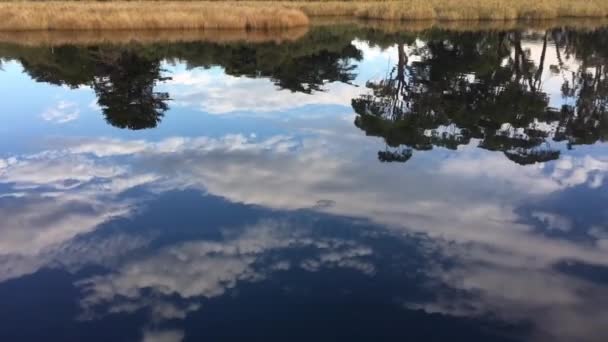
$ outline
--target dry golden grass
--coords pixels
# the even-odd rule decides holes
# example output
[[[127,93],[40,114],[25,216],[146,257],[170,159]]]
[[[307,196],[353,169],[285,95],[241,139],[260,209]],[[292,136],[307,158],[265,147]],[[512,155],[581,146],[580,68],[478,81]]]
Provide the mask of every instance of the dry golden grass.
[[[566,17],[608,17],[608,0],[602,0],[410,0],[388,1],[356,1],[286,2],[281,2],[286,6],[298,8],[310,16],[346,16],[367,19],[400,20],[440,20],[444,21],[465,20],[505,20],[528,19],[552,19]]]
[[[119,30],[93,30],[81,31],[69,30],[51,31],[47,30],[27,31],[0,31],[0,42],[31,46],[59,46],[68,44],[87,45],[142,43],[172,43],[195,42],[228,43],[240,42],[255,43],[262,43],[271,42],[278,43],[295,41],[303,37],[308,31],[308,26],[276,30],[229,30],[225,29],[217,30],[131,30],[127,31]]]
[[[118,30],[141,29],[195,29],[199,30],[218,29],[278,29],[309,25],[309,17],[336,16],[364,19],[402,21],[425,20],[448,21],[486,21],[490,20],[551,19],[567,17],[588,18],[608,18],[608,0],[389,0],[385,1],[363,0],[339,1],[251,1],[220,0],[216,1],[119,1],[104,2],[84,1],[14,1],[0,2],[0,31],[49,30],[94,30],[107,29]]]
[[[429,20],[396,21],[384,20],[367,20],[343,18],[323,17],[311,18],[311,26],[333,26],[338,25],[345,26],[355,26],[367,29],[372,29],[387,33],[410,32],[418,32],[433,29],[437,29],[464,32],[495,31],[522,30],[538,30],[542,31],[557,28],[567,27],[572,29],[581,30],[593,30],[608,26],[608,21],[596,18],[570,18],[530,21],[507,20],[497,21],[451,21]]]
[[[109,2],[94,2],[82,1],[76,2],[60,1],[46,2],[0,2],[0,31],[53,30],[97,30],[104,29],[121,30],[144,29],[196,29],[200,30],[217,29],[272,29],[308,26],[309,18],[300,10],[279,5],[267,7],[257,5],[253,6],[234,2],[169,2],[165,1],[153,2],[127,2],[123,1]]]
[[[119,30],[91,30],[81,31],[69,30],[51,31],[47,30],[27,31],[0,31],[0,43],[9,43],[30,46],[60,46],[68,44],[87,45],[143,43],[172,43],[195,42],[228,43],[242,42],[251,43],[278,43],[297,41],[308,33],[310,27],[299,27],[290,29],[270,30],[131,30],[127,31]],[[567,27],[579,30],[592,30],[608,25],[605,20],[591,19],[567,19],[526,22],[516,21],[448,21],[426,20],[400,21],[374,20],[365,20],[342,18],[319,17],[311,20],[311,26],[339,26],[358,27],[364,29],[371,29],[386,33],[418,32],[431,29],[441,29],[453,31],[469,32],[486,31],[499,31],[519,29],[546,30],[558,27]]]

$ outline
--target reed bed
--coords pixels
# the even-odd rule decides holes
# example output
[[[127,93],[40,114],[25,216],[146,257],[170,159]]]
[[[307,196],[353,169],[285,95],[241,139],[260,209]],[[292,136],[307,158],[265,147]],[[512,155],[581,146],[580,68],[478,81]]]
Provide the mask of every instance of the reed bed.
[[[269,30],[307,26],[311,17],[343,17],[373,20],[408,21],[428,20],[441,21],[485,21],[544,20],[560,18],[608,18],[608,0],[396,0],[306,1],[227,0],[209,1],[118,1],[98,2],[97,1],[0,1],[0,31],[55,30],[79,30],[194,29],[198,30],[221,29]]]
[[[55,30],[122,30],[145,29],[190,29],[199,30],[222,29],[267,30],[308,26],[309,18],[300,10],[279,5],[271,6],[249,5],[238,2],[153,2],[137,1],[133,2],[119,1],[111,2],[65,1],[34,2],[30,1],[18,2],[0,2],[0,31]]]
[[[118,44],[143,43],[178,43],[195,42],[228,43],[244,42],[249,43],[279,43],[295,41],[303,37],[309,30],[308,26],[276,30],[230,30],[226,29],[214,30],[131,30],[127,31],[119,30],[91,30],[81,31],[69,30],[51,31],[47,30],[39,31],[0,31],[0,43],[10,43],[28,46],[59,46],[68,44],[83,45]]]
[[[53,31],[0,31],[0,43],[6,43],[30,46],[60,46],[68,44],[86,45],[145,43],[177,43],[198,42],[221,43],[225,44],[242,42],[249,43],[280,43],[297,41],[306,35],[309,31],[310,27],[297,27],[288,29],[272,30],[135,30],[125,31],[121,30]],[[560,27],[566,27],[578,30],[594,30],[598,28],[608,26],[608,21],[596,19],[567,19],[526,22],[518,21],[448,21],[426,20],[400,21],[374,20],[364,20],[351,18],[319,17],[311,19],[311,27],[325,26],[334,27],[354,27],[373,30],[388,34],[408,32],[418,32],[435,29],[464,32],[495,31],[500,31],[521,29],[542,31]]]
[[[354,1],[281,2],[287,6],[300,9],[310,16],[344,16],[365,19],[398,20],[415,20],[468,21],[475,20],[479,21],[490,20],[552,19],[568,17],[587,18],[595,17],[608,18],[608,0],[602,0],[410,0],[388,1]]]
[[[558,28],[568,28],[578,30],[594,30],[601,28],[608,27],[608,20],[593,18],[569,18],[529,21],[513,20],[491,21],[487,20],[473,21],[456,21],[422,20],[400,21],[365,19],[325,17],[316,17],[311,19],[311,26],[354,26],[366,29],[371,29],[386,33],[411,32],[419,32],[434,29],[465,32],[505,31],[514,30],[536,30],[543,31]]]

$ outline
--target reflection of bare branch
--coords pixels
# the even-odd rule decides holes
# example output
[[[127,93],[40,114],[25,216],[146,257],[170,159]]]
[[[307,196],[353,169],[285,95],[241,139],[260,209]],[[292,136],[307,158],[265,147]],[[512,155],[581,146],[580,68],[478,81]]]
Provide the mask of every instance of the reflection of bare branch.
[[[542,73],[543,73],[544,66],[546,55],[548,37],[548,33],[546,30],[543,41],[543,45],[538,69],[535,75],[535,80],[533,90],[534,91],[541,88]]]

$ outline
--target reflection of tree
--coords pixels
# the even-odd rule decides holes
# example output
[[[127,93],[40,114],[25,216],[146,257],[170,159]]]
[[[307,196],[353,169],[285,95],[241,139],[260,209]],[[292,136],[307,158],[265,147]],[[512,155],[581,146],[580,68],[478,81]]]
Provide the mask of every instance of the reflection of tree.
[[[87,85],[95,89],[100,105],[109,122],[119,127],[137,128],[154,127],[167,109],[168,94],[153,91],[157,83],[166,79],[161,76],[160,60],[184,62],[189,68],[219,66],[229,75],[267,78],[280,88],[303,93],[322,91],[328,82],[351,82],[356,76],[353,61],[362,59],[362,53],[352,42],[357,36],[384,47],[397,44],[396,63],[382,80],[368,82],[369,94],[353,99],[352,106],[358,114],[355,124],[368,134],[383,137],[388,147],[378,157],[383,160],[406,161],[414,150],[427,150],[437,146],[453,149],[476,140],[481,148],[501,152],[518,163],[542,162],[560,157],[556,142],[565,141],[568,145],[587,144],[608,138],[607,98],[608,88],[606,63],[608,40],[606,30],[575,32],[563,29],[531,34],[519,32],[445,32],[433,30],[420,33],[384,33],[378,30],[314,27],[303,39],[281,44],[270,42],[256,44],[195,42],[142,45],[137,44],[88,46],[32,47],[0,44],[0,56],[19,60],[28,74],[37,81],[73,87]],[[559,109],[550,108],[548,97],[543,91],[543,80],[549,72],[564,76],[562,90],[565,104]],[[547,54],[557,54],[558,65],[548,65]],[[533,57],[527,46],[533,39],[539,52]],[[569,59],[575,59],[578,65],[570,71]]]
[[[3,51],[5,55],[12,56],[19,60],[25,71],[31,78],[38,82],[42,82],[57,85],[64,85],[75,88],[81,85],[88,85],[94,73],[95,63],[91,57],[95,50],[94,48],[70,46],[65,46],[50,48],[32,48],[17,46],[7,51]]]
[[[607,87],[604,83],[606,70],[606,59],[594,59],[593,74],[583,60],[591,53],[597,55],[597,43],[588,42],[585,47],[587,53],[577,58],[583,62],[572,76],[573,82],[564,81],[563,92],[576,99],[574,106],[564,105],[561,111],[549,107],[548,96],[542,90],[549,39],[556,36],[550,32],[533,37],[525,36],[520,32],[484,33],[438,33],[432,31],[421,37],[425,44],[407,47],[397,42],[397,64],[384,79],[367,83],[370,93],[351,100],[353,108],[358,115],[354,124],[370,135],[383,137],[387,145],[387,150],[378,154],[381,161],[404,161],[410,158],[386,158],[407,151],[432,149],[434,145],[452,149],[476,139],[480,148],[503,152],[507,158],[519,164],[529,164],[557,159],[561,152],[551,147],[551,142],[565,140],[571,144],[592,143],[605,137]],[[522,42],[530,38],[540,41],[538,60],[533,60],[529,50],[523,48]],[[408,63],[407,53],[418,57]],[[572,45],[575,39],[561,39]],[[576,43],[584,45],[580,36]]]
[[[569,145],[584,144],[590,144],[596,141],[605,141],[608,137],[608,43],[607,30],[603,29],[591,32],[581,33],[562,30],[554,30],[553,36],[557,54],[560,62],[556,71],[564,75],[564,82],[562,86],[562,94],[566,102],[562,107],[562,114],[555,140],[567,141]],[[580,66],[574,70],[570,70],[564,63],[562,58],[573,56],[580,62]]]
[[[168,107],[166,101],[169,100],[169,94],[165,92],[155,92],[154,87],[157,81],[163,81],[169,78],[160,76],[160,60],[142,57],[131,51],[111,51],[107,53],[100,53],[97,65],[97,70],[93,82],[93,88],[98,98],[98,103],[106,118],[107,122],[116,127],[134,129],[152,128],[157,126]]]
[[[267,77],[281,89],[286,89],[296,92],[310,93],[323,90],[325,84],[332,82],[351,82],[355,77],[353,60],[360,60],[362,56],[361,51],[351,43],[355,37],[349,32],[337,32],[325,27],[318,27],[313,29],[305,36],[297,41],[280,44],[272,43],[249,44],[243,43],[226,44],[208,43],[197,43],[175,44],[166,47],[168,58],[176,57],[186,61],[188,67],[209,67],[218,65],[224,68],[225,72],[230,75],[253,77]]]
[[[74,88],[84,85],[93,87],[98,99],[98,103],[108,123],[120,128],[139,129],[155,127],[161,119],[168,106],[169,95],[165,93],[154,92],[154,88],[157,82],[169,79],[161,76],[160,57],[151,57],[142,49],[105,46],[93,47],[62,46],[51,48],[26,48],[20,47],[14,52],[28,74],[37,81],[58,85],[64,85]]]
[[[154,92],[155,86],[168,78],[161,76],[161,60],[178,60],[186,63],[188,67],[201,67],[222,66],[228,75],[268,78],[280,88],[310,94],[324,89],[324,85],[330,82],[351,82],[355,77],[353,60],[361,60],[362,54],[352,43],[354,36],[347,32],[337,32],[321,27],[313,30],[301,40],[280,44],[270,42],[257,44],[239,43],[224,44],[203,42],[141,45],[137,44],[88,46],[32,47],[0,44],[0,56],[19,60],[27,74],[37,81],[76,88],[83,85],[92,86],[98,98],[98,103],[108,123],[121,128],[138,129],[155,127],[160,121],[168,107],[169,93]]]

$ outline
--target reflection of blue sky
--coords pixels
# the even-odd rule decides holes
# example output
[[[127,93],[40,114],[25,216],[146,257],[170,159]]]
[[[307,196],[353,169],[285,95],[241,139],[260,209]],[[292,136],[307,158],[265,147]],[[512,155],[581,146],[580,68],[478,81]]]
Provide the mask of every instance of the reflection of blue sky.
[[[247,135],[253,133],[259,136],[269,136],[283,132],[290,122],[303,120],[320,121],[340,117],[347,121],[353,115],[350,106],[351,99],[366,91],[364,82],[385,76],[395,62],[396,52],[394,46],[387,49],[371,47],[359,40],[353,43],[363,52],[364,59],[357,63],[357,76],[352,85],[335,82],[325,85],[326,91],[312,95],[280,90],[267,78],[257,79],[225,75],[220,67],[188,69],[184,64],[164,64],[163,68],[173,80],[158,85],[156,90],[169,92],[172,99],[169,103],[171,108],[156,129],[143,132],[133,132],[126,130],[117,130],[103,123],[104,119],[95,103],[96,99],[91,89],[85,86],[77,90],[40,83],[33,83],[17,62],[4,62],[0,89],[5,95],[3,114],[0,119],[1,141],[4,152],[22,150],[29,147],[13,143],[18,139],[24,139],[23,132],[36,136],[73,135],[99,135],[133,139],[145,134],[148,139],[158,140],[171,135],[194,136],[202,134],[209,136],[220,136],[227,133]],[[558,107],[562,101],[560,89],[563,78],[559,75],[551,77],[547,66],[543,80],[544,90],[549,92],[552,106]],[[537,58],[541,47],[538,43],[526,42],[525,48],[530,49],[532,59]],[[555,64],[555,50],[550,46],[547,52],[547,65]],[[562,149],[564,144],[554,144]],[[566,60],[567,64],[575,62]]]
[[[363,59],[357,63],[357,77],[354,83],[364,88],[366,82],[370,80],[375,80],[386,76],[387,72],[393,67],[396,62],[397,56],[397,50],[395,46],[385,49],[370,46],[364,42],[358,40],[352,43],[363,52]]]
[[[517,211],[528,203],[541,203],[543,198],[565,194],[570,189],[584,189],[588,192],[605,191],[604,176],[608,170],[608,155],[601,144],[584,157],[566,156],[557,162],[521,167],[498,154],[473,147],[463,147],[459,152],[420,153],[406,165],[389,165],[377,163],[369,139],[355,133],[350,122],[339,122],[321,131],[304,127],[305,134],[299,138],[289,135],[261,138],[234,135],[221,137],[174,137],[157,141],[98,138],[69,139],[55,142],[55,148],[42,154],[2,161],[1,182],[13,184],[12,194],[2,200],[12,204],[12,218],[0,225],[0,254],[4,255],[3,279],[30,273],[61,255],[63,264],[71,261],[60,251],[73,250],[72,243],[78,235],[89,234],[116,215],[131,216],[145,208],[134,190],[138,188],[155,195],[176,189],[194,189],[225,198],[230,202],[281,210],[312,208],[320,213],[368,219],[399,235],[425,234],[441,247],[441,251],[464,263],[463,267],[435,275],[441,281],[466,291],[481,291],[484,295],[472,310],[462,303],[441,302],[416,306],[459,316],[492,310],[514,319],[530,318],[520,310],[535,312],[550,310],[555,314],[541,316],[549,320],[574,319],[577,311],[589,305],[588,297],[577,295],[583,288],[598,294],[605,293],[604,287],[578,279],[574,280],[552,270],[552,264],[569,259],[607,267],[602,220],[575,227],[562,223],[572,219],[546,205],[526,218]],[[266,222],[222,243],[204,241],[173,245],[150,256],[127,261],[107,276],[94,277],[82,283],[90,292],[84,307],[111,302],[116,298],[132,298],[125,303],[116,303],[115,312],[127,312],[151,305],[160,317],[181,317],[199,306],[168,307],[167,303],[145,303],[140,288],[158,287],[160,294],[176,293],[184,298],[218,296],[241,281],[252,281],[266,276],[251,268],[262,252],[294,245],[293,239]],[[570,241],[567,236],[552,237],[536,231],[540,229],[576,229],[587,236],[592,244]],[[143,233],[140,238],[103,242],[124,251],[142,246],[151,236]],[[193,266],[182,278],[167,266],[180,260],[197,261],[174,269],[183,271]],[[319,267],[318,261],[308,261],[301,264],[304,269]],[[370,266],[344,261],[344,265],[370,270]],[[535,300],[531,302],[525,293],[535,293]],[[563,332],[574,336],[582,332],[575,330]]]
[[[320,238],[292,221],[271,220],[265,216],[233,233],[222,231],[221,240],[204,237],[200,230],[188,231],[197,240],[178,239],[169,223],[150,219],[147,226],[129,226],[118,218],[169,217],[171,209],[146,211],[148,203],[176,192],[191,191],[200,196],[181,212],[198,218],[196,204],[212,207],[220,202],[232,209],[270,212],[312,210],[312,216],[346,217],[373,223],[373,228],[401,237],[424,235],[432,246],[458,266],[451,268],[431,267],[425,271],[437,282],[454,289],[477,294],[470,302],[450,297],[405,306],[458,316],[492,313],[510,320],[534,320],[542,330],[554,329],[567,340],[584,337],[608,323],[605,311],[606,287],[589,280],[566,275],[555,270],[554,265],[567,259],[608,268],[608,212],[599,208],[594,219],[578,220],[575,212],[562,212],[559,205],[578,198],[574,192],[605,199],[608,168],[608,150],[603,143],[565,151],[558,161],[521,167],[499,153],[478,149],[475,141],[454,151],[439,148],[415,154],[407,164],[385,164],[377,162],[375,153],[385,147],[381,139],[367,137],[354,126],[350,100],[365,89],[337,83],[328,84],[326,92],[308,95],[277,89],[269,79],[252,79],[225,75],[220,68],[186,70],[183,65],[164,65],[173,79],[157,88],[172,94],[171,108],[157,129],[142,131],[118,130],[104,123],[89,88],[75,90],[31,82],[16,63],[6,63],[1,74],[0,91],[8,95],[0,124],[2,131],[0,169],[0,281],[26,276],[46,267],[64,267],[73,271],[88,263],[106,266],[107,274],[90,276],[76,284],[87,291],[81,304],[85,313],[99,305],[109,305],[108,312],[131,312],[150,307],[156,320],[181,319],[201,308],[195,299],[218,297],[243,282],[256,282],[268,278],[274,271],[297,268],[313,272],[325,267],[350,268],[372,277],[377,267],[366,259],[377,252],[358,240]],[[386,72],[389,56],[377,49],[367,49],[359,43],[366,58],[359,64],[357,85]],[[280,259],[261,269],[255,266],[271,251],[294,248],[316,248],[316,253],[296,265]],[[122,253],[149,248],[140,254],[121,259]],[[181,331],[158,332],[181,340]],[[224,229],[222,219],[209,227],[195,228]],[[175,304],[164,298],[173,295],[185,301]],[[146,298],[144,289],[151,289],[157,296]],[[117,234],[102,234],[109,225]],[[16,96],[28,90],[28,99]],[[55,109],[47,119],[42,114]]]

